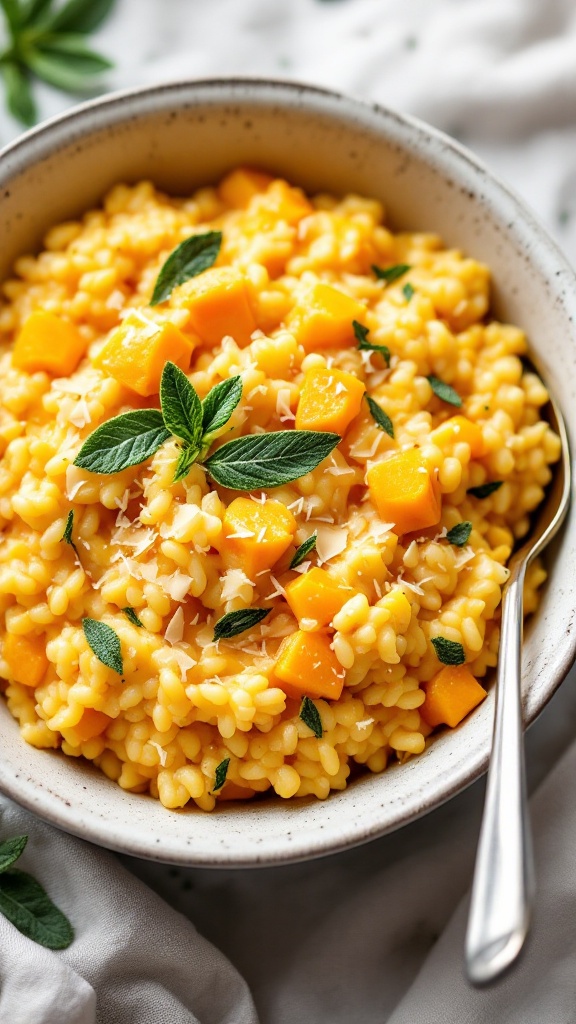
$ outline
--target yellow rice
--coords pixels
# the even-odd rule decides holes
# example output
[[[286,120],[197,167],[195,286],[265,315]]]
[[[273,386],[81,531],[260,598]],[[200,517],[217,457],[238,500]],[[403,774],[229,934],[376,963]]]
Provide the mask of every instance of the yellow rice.
[[[281,797],[326,796],[344,787],[355,764],[379,773],[391,762],[423,753],[430,730],[419,715],[425,684],[440,668],[429,638],[441,635],[463,645],[470,670],[479,678],[497,663],[498,608],[512,546],[527,532],[559,454],[559,441],[539,413],[548,396],[541,381],[521,364],[527,345],[521,329],[489,320],[489,271],[429,234],[390,233],[380,203],[358,196],[315,196],[312,212],[295,227],[268,211],[263,230],[254,231],[255,213],[266,200],[257,196],[247,211],[229,209],[210,186],[185,199],[170,198],[146,182],[113,188],[99,209],[49,230],[41,254],[19,258],[0,298],[0,527],[0,642],[9,634],[44,636],[50,668],[35,691],[14,681],[0,653],[6,699],[27,743],[89,759],[126,790],[149,793],[171,809],[192,803],[211,811],[220,797],[213,792],[216,767],[230,757],[227,780],[256,793],[272,790]],[[317,529],[329,573],[350,588],[350,599],[333,620],[333,648],[347,676],[341,699],[316,701],[324,733],[318,740],[270,677],[280,640],[298,628],[282,590],[295,573],[273,570],[251,583],[235,570],[227,572],[212,542],[220,536],[225,505],[236,495],[214,486],[198,464],[181,483],[172,483],[178,448],[170,441],[148,462],[113,476],[96,476],[71,466],[83,440],[103,421],[134,405],[134,394],[90,365],[90,359],[127,309],[146,307],[160,267],[171,250],[193,232],[215,228],[225,232],[220,262],[239,265],[249,277],[259,330],[243,350],[228,336],[214,349],[195,349],[190,378],[200,396],[229,375],[242,374],[243,396],[229,436],[291,427],[304,370],[324,364],[353,372],[395,422],[395,442],[377,427],[365,408],[336,451],[311,474],[272,492],[297,518],[296,545]],[[358,504],[367,468],[391,450],[416,445],[439,478],[443,508],[437,536],[415,541],[381,530],[370,503]],[[371,341],[391,348],[392,366],[354,347],[306,354],[283,324],[301,288],[321,279],[363,302]],[[48,309],[76,323],[90,344],[87,357],[67,380],[14,369],[10,346],[29,313]],[[431,430],[455,411],[431,396],[429,373],[448,381],[464,398],[464,414],[481,425],[487,455],[470,463],[470,447],[462,441],[443,451],[430,440]],[[80,624],[85,615],[113,626],[124,651],[124,681],[100,662],[89,648]],[[263,624],[225,644],[212,642],[213,622],[225,613],[264,602],[274,607]],[[414,296],[407,303],[400,281],[383,288],[370,266],[409,263]],[[86,708],[98,709],[113,720],[104,734],[81,743],[75,730]],[[169,302],[146,315],[170,320],[186,333],[189,314],[177,288]],[[474,524],[470,542],[464,549],[447,543],[442,535],[463,518]],[[535,563],[527,575],[526,608],[533,611],[545,572]],[[497,478],[505,483],[483,502],[467,496],[466,489]],[[78,558],[61,540],[69,509],[74,508]],[[132,606],[146,628],[138,630],[121,611]]]

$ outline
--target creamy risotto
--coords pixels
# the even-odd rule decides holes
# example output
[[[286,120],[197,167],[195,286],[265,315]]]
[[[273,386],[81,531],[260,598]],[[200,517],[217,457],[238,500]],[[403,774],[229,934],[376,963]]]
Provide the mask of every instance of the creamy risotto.
[[[423,754],[433,729],[458,725],[486,695],[482,680],[497,661],[501,593],[513,544],[526,534],[559,454],[559,441],[540,412],[548,396],[540,379],[522,365],[527,343],[521,329],[489,319],[489,268],[424,233],[392,233],[380,203],[357,195],[307,197],[297,186],[241,167],[188,198],[167,197],[148,182],[114,187],[100,208],[49,230],[41,254],[19,258],[0,300],[1,379],[0,416],[0,671],[5,697],[27,743],[88,759],[124,789],[157,797],[169,808],[200,807],[271,791],[283,798],[327,795],[362,769],[381,773],[390,763]],[[538,561],[527,570],[526,611],[534,610],[545,572]]]

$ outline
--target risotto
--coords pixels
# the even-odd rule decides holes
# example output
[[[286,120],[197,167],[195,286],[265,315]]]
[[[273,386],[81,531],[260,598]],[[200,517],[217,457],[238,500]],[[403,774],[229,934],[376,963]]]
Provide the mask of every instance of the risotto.
[[[41,254],[19,258],[0,295],[0,508],[0,687],[27,743],[88,759],[124,789],[157,797],[170,809],[193,803],[207,812],[219,802],[271,791],[283,798],[327,795],[363,768],[377,773],[422,752],[436,726],[456,726],[486,696],[482,679],[497,662],[500,600],[512,546],[526,534],[560,452],[559,440],[540,413],[548,395],[540,379],[522,364],[527,343],[521,329],[489,319],[489,269],[426,233],[392,233],[379,202],[355,195],[307,197],[297,186],[241,167],[188,198],[167,197],[148,182],[113,187],[100,208],[49,230]],[[527,572],[525,611],[534,611],[545,572],[538,561]]]

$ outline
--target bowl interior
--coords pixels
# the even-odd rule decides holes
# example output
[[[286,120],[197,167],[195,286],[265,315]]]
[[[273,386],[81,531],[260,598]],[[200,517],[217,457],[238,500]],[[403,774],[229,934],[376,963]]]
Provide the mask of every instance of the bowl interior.
[[[16,256],[39,247],[46,228],[94,206],[113,183],[149,178],[166,191],[184,195],[196,186],[213,181],[241,162],[275,171],[310,191],[355,192],[383,200],[391,226],[436,231],[445,241],[488,263],[494,276],[494,314],[526,328],[536,360],[565,413],[572,438],[576,433],[574,318],[576,307],[574,276],[562,256],[518,200],[457,145],[418,122],[323,91],[279,83],[218,81],[178,84],[112,97],[87,105],[30,133],[4,152],[0,161],[0,234],[0,280],[6,277]],[[170,812],[149,798],[127,794],[88,765],[27,746],[4,704],[0,702],[0,788],[13,798],[63,828],[101,844],[139,856],[179,863],[228,866],[286,862],[342,849],[398,827],[458,792],[478,776],[486,763],[493,711],[493,691],[471,718],[455,731],[438,735],[425,755],[379,776],[364,776],[325,802],[268,800],[243,806],[233,804],[210,815],[192,811]],[[524,699],[526,719],[533,720],[560,683],[573,660],[576,526],[571,517],[548,562],[550,576],[539,611],[526,628],[524,663]]]

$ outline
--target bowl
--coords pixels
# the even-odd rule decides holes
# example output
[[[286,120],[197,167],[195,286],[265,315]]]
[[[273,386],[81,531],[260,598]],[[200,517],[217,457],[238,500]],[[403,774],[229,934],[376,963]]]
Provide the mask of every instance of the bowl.
[[[308,190],[353,191],[383,199],[392,226],[437,231],[450,244],[489,264],[494,278],[493,313],[526,329],[535,361],[563,408],[572,437],[576,435],[575,277],[563,256],[519,199],[470,154],[441,133],[409,117],[316,88],[273,81],[213,80],[178,83],[113,95],[86,104],[27,133],[0,154],[1,280],[19,254],[38,248],[46,228],[94,206],[113,183],[148,178],[167,191],[183,194],[242,162],[278,172]],[[177,864],[226,867],[286,863],[339,851],[398,828],[438,806],[478,778],[487,765],[494,705],[493,688],[487,700],[457,730],[437,734],[425,754],[378,776],[366,774],[325,801],[268,799],[254,804],[220,806],[216,812],[168,811],[152,798],[126,793],[88,764],[26,745],[4,703],[0,702],[0,790],[56,826],[101,845],[136,856]],[[523,695],[525,722],[534,720],[564,678],[575,656],[576,630],[572,629],[576,603],[576,519],[571,517],[548,559],[549,576],[538,613],[527,623],[524,652]]]

